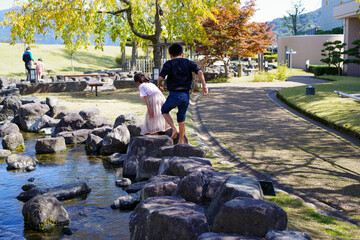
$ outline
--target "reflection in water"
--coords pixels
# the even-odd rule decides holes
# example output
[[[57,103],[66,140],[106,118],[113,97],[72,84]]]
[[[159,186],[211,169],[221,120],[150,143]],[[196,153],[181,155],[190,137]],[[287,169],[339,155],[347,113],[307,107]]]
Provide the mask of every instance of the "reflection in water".
[[[122,169],[114,167],[99,157],[91,155],[87,155],[83,145],[70,146],[66,152],[54,154],[36,155],[35,150],[36,139],[42,137],[41,135],[25,133],[25,151],[16,154],[24,154],[37,157],[39,163],[35,170],[31,172],[18,172],[6,170],[7,165],[4,159],[0,159],[0,174],[1,178],[0,185],[0,239],[116,239],[129,239],[128,221],[130,213],[111,209],[110,206],[115,199],[125,194],[123,190],[115,186],[115,180],[122,174]],[[92,190],[90,194],[85,198],[80,198],[64,201],[62,201],[64,208],[68,211],[71,222],[69,226],[75,233],[69,236],[62,233],[61,228],[56,229],[49,233],[37,233],[30,230],[24,229],[24,221],[21,213],[23,204],[15,198],[20,194],[22,186],[29,183],[28,178],[35,178],[34,184],[40,188],[45,188],[57,186],[67,183],[73,182],[79,179],[86,181]]]

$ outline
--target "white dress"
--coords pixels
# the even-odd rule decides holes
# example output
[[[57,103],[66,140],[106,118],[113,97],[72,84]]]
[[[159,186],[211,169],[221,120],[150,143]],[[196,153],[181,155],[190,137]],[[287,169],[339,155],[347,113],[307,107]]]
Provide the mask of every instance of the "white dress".
[[[161,92],[157,87],[157,86],[152,83],[143,83],[139,86],[140,96],[142,98],[148,96],[150,106],[154,113],[154,117],[152,118],[149,117],[148,110],[146,113],[145,121],[142,127],[141,131],[141,135],[149,134],[153,134],[159,132],[163,132],[171,128],[167,123],[162,115],[161,110],[161,108],[165,101],[166,100],[164,96]]]

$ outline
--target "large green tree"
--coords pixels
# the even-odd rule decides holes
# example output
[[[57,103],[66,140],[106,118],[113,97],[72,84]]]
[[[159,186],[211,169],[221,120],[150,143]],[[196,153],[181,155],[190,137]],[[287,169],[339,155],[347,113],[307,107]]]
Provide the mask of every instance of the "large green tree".
[[[297,2],[293,2],[292,4],[292,8],[291,9],[287,11],[288,16],[284,16],[284,20],[283,27],[290,29],[293,35],[299,35],[299,33],[307,28],[308,24],[308,22],[305,15],[302,14],[306,11],[306,10],[302,1],[303,0],[298,0]]]
[[[105,36],[109,35],[114,42],[119,41],[122,46],[129,40],[136,36],[139,40],[139,44],[147,45],[152,43],[153,49],[155,66],[161,66],[161,54],[160,39],[167,39],[171,41],[177,37],[188,43],[193,43],[195,39],[200,39],[206,36],[201,24],[201,18],[209,17],[213,18],[214,7],[218,4],[231,5],[241,0],[174,0],[170,1],[166,0],[48,0],[28,0],[24,1],[14,0],[20,6],[20,10],[9,12],[3,23],[11,27],[11,34],[13,43],[19,40],[29,43],[34,42],[34,33],[46,35],[51,30],[55,31],[55,36],[63,39],[65,45],[69,45],[75,41],[77,45],[88,46],[92,38],[97,48],[101,48],[105,40]]]

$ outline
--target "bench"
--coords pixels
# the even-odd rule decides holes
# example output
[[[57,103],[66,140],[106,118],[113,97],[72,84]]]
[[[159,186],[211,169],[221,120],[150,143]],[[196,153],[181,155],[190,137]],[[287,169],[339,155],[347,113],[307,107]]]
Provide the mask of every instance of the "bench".
[[[100,79],[101,74],[95,73],[90,73],[92,74],[88,73],[90,74],[63,74],[57,75],[64,78],[65,80],[68,77],[84,77],[86,76],[97,77],[99,81]]]
[[[98,95],[97,90],[98,86],[103,86],[104,84],[103,82],[97,81],[87,81],[87,85],[91,87],[91,92],[93,91],[93,87],[95,87],[95,91],[97,97]]]
[[[248,75],[253,73],[259,71],[259,69],[243,69],[244,72],[248,74]]]

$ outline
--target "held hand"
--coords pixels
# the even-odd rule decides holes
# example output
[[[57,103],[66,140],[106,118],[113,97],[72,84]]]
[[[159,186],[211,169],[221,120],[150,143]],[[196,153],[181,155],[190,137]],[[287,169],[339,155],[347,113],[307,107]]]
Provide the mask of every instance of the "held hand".
[[[210,96],[209,92],[207,87],[205,87],[207,86],[203,87],[203,95],[208,97],[209,96]]]
[[[148,112],[149,117],[152,118],[154,117],[154,112],[153,111],[149,109]]]
[[[164,89],[162,85],[158,85],[158,87],[160,90],[164,90]]]

